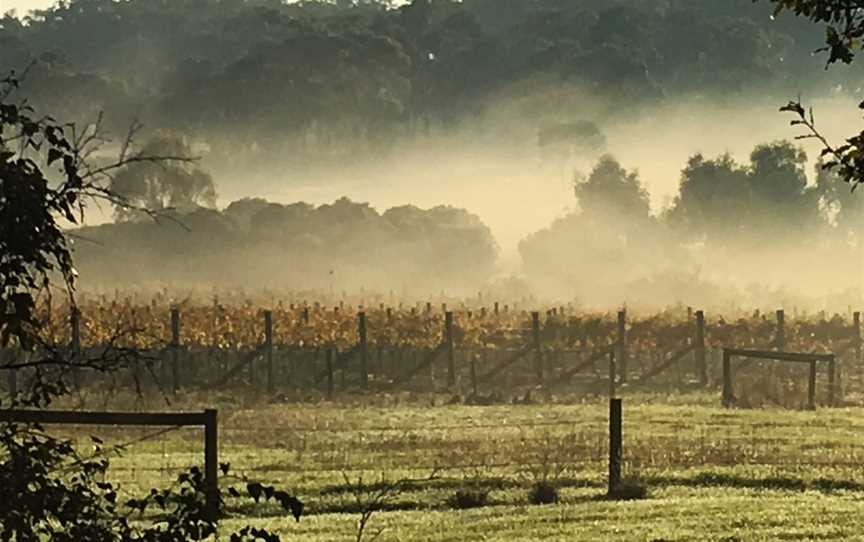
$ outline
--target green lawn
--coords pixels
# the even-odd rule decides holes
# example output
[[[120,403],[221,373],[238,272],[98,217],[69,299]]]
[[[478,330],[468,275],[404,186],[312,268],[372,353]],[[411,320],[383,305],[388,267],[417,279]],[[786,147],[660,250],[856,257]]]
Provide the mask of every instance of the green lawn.
[[[307,506],[307,515],[298,523],[283,516],[277,508],[229,502],[231,524],[250,522],[277,529],[289,540],[349,540],[355,538],[359,494],[361,501],[382,484],[398,484],[398,489],[373,518],[370,529],[385,528],[380,540],[864,540],[864,471],[860,468],[864,454],[864,408],[853,407],[805,412],[779,410],[726,410],[719,407],[716,394],[625,394],[624,450],[626,474],[640,479],[651,490],[648,500],[615,503],[605,500],[608,404],[602,397],[545,404],[480,406],[444,405],[445,397],[413,396],[343,399],[340,403],[269,404],[246,398],[240,401],[211,400],[220,404],[220,461],[229,462],[234,473],[294,492]],[[112,462],[112,475],[130,494],[169,484],[179,470],[202,462],[202,430],[184,429],[136,442]],[[560,488],[560,503],[546,506],[528,505],[528,492],[534,482],[544,476]],[[469,510],[456,510],[450,501],[458,489],[488,490],[488,506]],[[88,428],[111,444],[148,438],[150,429]],[[198,396],[170,408],[195,410],[208,400]],[[242,481],[225,479],[222,486]]]

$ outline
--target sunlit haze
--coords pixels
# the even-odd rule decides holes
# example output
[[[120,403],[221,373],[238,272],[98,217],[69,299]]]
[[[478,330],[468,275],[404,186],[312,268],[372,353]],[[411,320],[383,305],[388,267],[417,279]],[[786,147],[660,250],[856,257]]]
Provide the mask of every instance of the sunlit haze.
[[[56,3],[56,0],[0,0],[0,14],[4,13],[11,10],[15,10],[18,16],[22,16],[31,10],[38,9],[44,9]]]

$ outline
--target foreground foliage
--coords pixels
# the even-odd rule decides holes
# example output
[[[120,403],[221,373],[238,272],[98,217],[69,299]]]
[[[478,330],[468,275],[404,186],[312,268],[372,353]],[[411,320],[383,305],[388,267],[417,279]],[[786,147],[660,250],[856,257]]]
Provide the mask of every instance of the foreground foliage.
[[[126,154],[130,141],[128,137],[116,161],[88,162],[106,141],[98,123],[81,133],[73,126],[37,115],[31,107],[10,100],[19,83],[12,77],[0,81],[0,348],[13,345],[26,355],[25,361],[2,359],[2,373],[25,366],[33,372],[28,388],[3,399],[2,409],[43,409],[70,393],[68,385],[79,371],[114,372],[139,357],[135,349],[107,347],[94,356],[84,356],[54,342],[36,305],[49,305],[54,289],[61,291],[73,310],[76,272],[73,266],[69,238],[62,228],[61,219],[73,224],[82,221],[87,201],[105,201],[119,205],[133,205],[109,188],[112,172],[134,163],[161,163],[167,158],[148,154]],[[202,472],[196,467],[178,477],[176,484],[168,489],[153,489],[146,498],[120,501],[115,485],[104,479],[110,463],[97,437],[89,455],[80,455],[80,449],[37,424],[0,423],[0,539],[5,541],[34,542],[43,540],[108,542],[112,541],[175,542],[206,539],[216,534],[219,516],[207,503],[220,496],[207,495]],[[299,518],[303,506],[293,497],[270,487],[266,492]],[[238,532],[231,540],[280,539],[266,530],[249,528]],[[134,522],[133,512],[144,513],[157,508],[162,515]]]

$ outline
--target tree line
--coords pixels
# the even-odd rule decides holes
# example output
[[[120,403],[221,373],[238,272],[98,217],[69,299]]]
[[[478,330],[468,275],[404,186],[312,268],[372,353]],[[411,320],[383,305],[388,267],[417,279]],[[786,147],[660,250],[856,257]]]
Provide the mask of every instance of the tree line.
[[[851,286],[855,251],[861,247],[861,199],[832,172],[808,161],[805,152],[787,140],[756,145],[745,163],[725,154],[711,157],[696,153],[682,167],[677,194],[661,210],[652,209],[650,196],[637,171],[629,170],[610,154],[601,157],[588,175],[575,177],[573,210],[522,240],[518,248],[527,282],[552,296],[598,294],[597,303],[606,304],[606,292],[638,299],[649,289],[660,306],[685,297],[699,298],[714,287],[704,282],[729,276],[739,283],[751,282],[796,288],[804,276],[799,266],[803,257],[821,262],[840,277],[834,287]],[[489,286],[495,277],[499,250],[492,233],[479,217],[465,210],[443,206],[425,210],[408,205],[379,212],[370,206],[343,198],[326,205],[272,203],[261,199],[242,199],[217,211],[212,179],[192,161],[163,164],[132,162],[114,174],[110,190],[119,196],[114,223],[76,230],[78,267],[91,284],[118,285],[212,284],[236,288],[252,283],[274,288],[311,289],[342,288],[423,293],[470,292]],[[144,151],[166,155],[185,150],[185,142],[167,137],[145,144]],[[813,180],[808,182],[807,167],[814,166]]]
[[[587,177],[575,181],[578,208],[552,222],[550,226],[525,238],[519,247],[527,276],[536,284],[545,284],[547,290],[578,291],[589,295],[606,289],[625,299],[646,300],[662,305],[664,299],[721,299],[725,295],[719,285],[726,281],[742,286],[785,288],[790,300],[793,290],[811,288],[821,280],[820,289],[837,291],[854,286],[862,239],[861,233],[863,202],[836,174],[816,162],[813,182],[808,182],[806,153],[788,140],[756,145],[745,163],[727,154],[711,157],[695,153],[682,168],[677,194],[658,212],[652,212],[648,194],[636,170],[629,171],[612,156],[603,156]]]
[[[285,205],[254,198],[235,201],[221,211],[204,207],[160,211],[159,221],[124,217],[120,222],[76,230],[76,259],[86,286],[194,287],[204,285],[228,288],[316,289],[341,288],[358,291],[362,288],[396,292],[471,291],[484,285],[491,275],[497,258],[497,245],[489,229],[473,214],[444,205],[425,210],[409,205],[392,208],[380,213],[368,205],[343,198],[332,203],[317,206],[301,202]]]
[[[860,73],[851,68],[816,77],[823,60],[810,56],[821,42],[808,23],[786,14],[771,18],[769,7],[743,0],[417,0],[398,5],[390,0],[310,0],[288,3],[272,0],[61,0],[51,8],[0,18],[0,69],[28,69],[21,90],[40,109],[54,112],[59,118],[89,122],[99,110],[118,132],[136,117],[148,128],[171,129],[208,143],[215,151],[229,150],[234,160],[278,152],[299,168],[310,160],[331,160],[387,150],[413,135],[446,130],[482,116],[509,94],[530,94],[545,86],[570,85],[604,103],[612,115],[667,99],[695,94],[720,99],[770,92],[782,95],[858,84]]]

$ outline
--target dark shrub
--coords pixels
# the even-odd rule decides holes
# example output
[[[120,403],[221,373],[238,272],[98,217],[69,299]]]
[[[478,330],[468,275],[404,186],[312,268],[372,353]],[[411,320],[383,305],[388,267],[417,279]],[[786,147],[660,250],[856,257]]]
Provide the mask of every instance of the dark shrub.
[[[612,500],[640,500],[648,497],[648,489],[646,484],[637,478],[626,478],[608,493],[608,498]]]
[[[551,483],[547,481],[539,481],[533,485],[529,494],[529,502],[536,505],[553,504],[558,502],[558,489]]]
[[[462,489],[457,491],[449,498],[447,502],[450,507],[456,509],[467,509],[483,507],[488,504],[489,491],[481,488],[474,488],[470,489]]]

